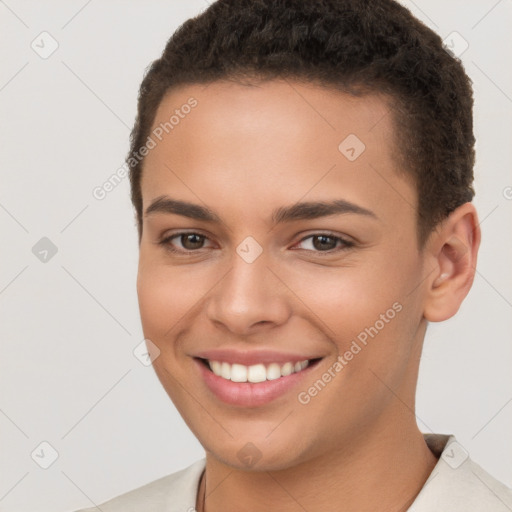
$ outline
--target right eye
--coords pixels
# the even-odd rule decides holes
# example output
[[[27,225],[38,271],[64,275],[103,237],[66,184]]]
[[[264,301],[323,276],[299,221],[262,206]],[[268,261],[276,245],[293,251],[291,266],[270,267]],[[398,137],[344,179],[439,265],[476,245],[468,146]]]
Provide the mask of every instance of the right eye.
[[[163,246],[169,251],[177,253],[188,253],[197,251],[197,250],[205,248],[204,243],[209,239],[205,236],[195,232],[182,232],[166,237],[158,243]]]

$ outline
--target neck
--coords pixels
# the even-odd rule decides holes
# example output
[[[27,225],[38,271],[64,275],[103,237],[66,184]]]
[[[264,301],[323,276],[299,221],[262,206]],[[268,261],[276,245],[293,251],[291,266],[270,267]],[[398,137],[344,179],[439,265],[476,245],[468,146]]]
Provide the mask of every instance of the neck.
[[[258,472],[233,469],[207,453],[203,485],[198,494],[198,512],[238,512],[242,510],[278,510],[282,512],[290,512],[300,510],[322,510],[326,512],[359,512],[363,510],[396,511],[408,510],[438,461],[428,448],[414,421],[414,416],[409,414],[409,423],[385,421],[373,428],[373,432],[363,431],[357,437],[351,436],[350,449],[332,450],[316,458],[283,470]],[[389,426],[385,431],[381,428],[384,424]],[[201,497],[205,497],[203,505]]]

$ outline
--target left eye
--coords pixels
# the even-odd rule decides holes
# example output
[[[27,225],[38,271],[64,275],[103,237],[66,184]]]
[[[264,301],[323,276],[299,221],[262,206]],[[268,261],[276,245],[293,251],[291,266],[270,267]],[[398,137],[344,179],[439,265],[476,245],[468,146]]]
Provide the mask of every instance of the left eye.
[[[342,249],[349,247],[353,244],[339,237],[327,234],[316,234],[303,238],[299,245],[303,245],[302,249],[325,252],[336,249],[338,247]]]

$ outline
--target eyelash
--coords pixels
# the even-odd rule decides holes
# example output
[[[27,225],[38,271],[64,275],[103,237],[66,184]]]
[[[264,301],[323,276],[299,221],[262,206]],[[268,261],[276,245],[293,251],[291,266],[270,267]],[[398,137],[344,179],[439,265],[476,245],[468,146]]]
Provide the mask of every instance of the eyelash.
[[[327,232],[317,232],[309,235],[303,238],[298,242],[299,244],[311,238],[320,237],[327,237],[336,240],[336,245],[340,242],[342,246],[324,251],[305,249],[303,250],[314,252],[318,254],[325,254],[330,255],[334,253],[347,250],[355,246],[355,243],[344,238]],[[202,247],[194,250],[181,249],[177,249],[171,245],[171,240],[187,235],[198,235],[208,241],[208,237],[200,233],[192,231],[181,232],[166,237],[157,243],[163,247],[168,251],[175,254],[186,255],[190,255],[196,252],[198,252],[206,248]]]

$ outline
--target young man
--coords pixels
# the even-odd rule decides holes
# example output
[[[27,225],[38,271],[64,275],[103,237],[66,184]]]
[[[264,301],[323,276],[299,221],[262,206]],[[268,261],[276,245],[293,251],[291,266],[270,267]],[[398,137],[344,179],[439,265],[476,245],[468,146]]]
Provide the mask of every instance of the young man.
[[[130,154],[132,197],[139,229],[140,257],[137,288],[143,329],[157,375],[177,408],[206,451],[206,457],[192,466],[100,505],[102,511],[333,511],[512,511],[512,493],[469,459],[455,437],[420,433],[414,412],[419,361],[427,324],[453,317],[472,285],[480,239],[472,186],[474,162],[471,85],[459,61],[444,50],[440,38],[393,0],[219,0],[176,32],[142,83]]]

